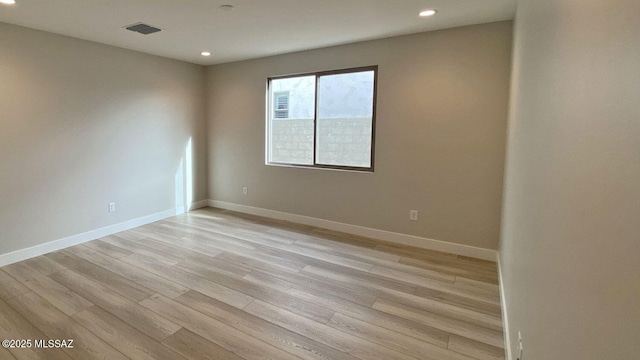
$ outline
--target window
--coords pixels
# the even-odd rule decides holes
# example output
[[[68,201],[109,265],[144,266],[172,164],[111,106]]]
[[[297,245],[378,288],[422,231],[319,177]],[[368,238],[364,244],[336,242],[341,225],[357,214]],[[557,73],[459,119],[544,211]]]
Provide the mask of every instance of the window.
[[[289,91],[284,92],[278,92],[274,93],[274,102],[273,106],[274,112],[274,119],[283,119],[289,117]]]
[[[268,78],[267,154],[267,163],[275,165],[289,165],[350,170],[373,171],[374,164],[375,112],[377,66],[370,67]]]

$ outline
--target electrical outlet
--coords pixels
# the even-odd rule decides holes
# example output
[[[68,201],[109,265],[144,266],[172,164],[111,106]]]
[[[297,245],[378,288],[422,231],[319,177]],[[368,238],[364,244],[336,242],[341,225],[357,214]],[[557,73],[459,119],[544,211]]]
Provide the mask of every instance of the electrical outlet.
[[[246,187],[243,187],[242,191],[244,195],[247,195],[248,193],[248,187],[244,186]]]
[[[418,211],[416,210],[410,210],[409,219],[412,221],[417,221],[418,219]]]
[[[518,354],[517,356],[517,360],[523,360],[523,343],[522,336],[520,331],[518,331],[518,343],[517,350]]]
[[[110,212],[115,212],[116,210],[116,203],[114,202],[112,202],[108,204],[109,213]]]

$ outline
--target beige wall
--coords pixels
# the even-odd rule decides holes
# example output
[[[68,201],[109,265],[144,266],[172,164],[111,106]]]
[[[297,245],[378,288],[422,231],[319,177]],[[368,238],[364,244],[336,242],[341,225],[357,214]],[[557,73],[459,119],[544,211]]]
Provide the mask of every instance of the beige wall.
[[[512,91],[512,107],[510,116],[503,225],[500,254],[505,286],[512,349],[516,350],[517,330],[524,336],[524,360],[551,359],[599,360],[606,359],[637,359],[640,353],[640,43],[640,4],[637,0],[585,1],[558,0],[521,0],[516,18]]]
[[[510,66],[512,22],[502,22],[399,37],[208,67],[209,171],[209,195],[211,199],[252,206],[496,250],[498,244]],[[364,66],[379,64],[375,174],[265,166],[265,92],[267,76]],[[410,222],[407,217],[410,209],[420,210],[420,221]],[[249,195],[242,195],[242,186],[249,186]]]
[[[177,202],[185,202],[184,185],[179,190],[179,168],[189,138],[193,138],[194,160],[194,200],[206,199],[206,146],[204,114],[204,67],[197,66],[85,41],[0,23],[0,255],[13,251],[174,208]],[[117,202],[117,212],[109,214],[107,203]]]

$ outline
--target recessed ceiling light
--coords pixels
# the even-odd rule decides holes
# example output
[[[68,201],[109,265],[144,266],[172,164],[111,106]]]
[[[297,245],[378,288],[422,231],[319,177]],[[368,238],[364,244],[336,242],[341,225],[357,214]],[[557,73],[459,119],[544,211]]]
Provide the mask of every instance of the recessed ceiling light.
[[[12,5],[15,4],[15,0],[0,0],[0,3],[8,5]]]
[[[201,55],[207,57],[211,55],[211,52],[207,51],[203,51],[202,50]]]
[[[420,17],[427,17],[435,15],[437,11],[432,9],[428,9],[428,10],[421,11],[419,14]]]
[[[225,4],[226,5],[221,5],[219,8],[224,11],[230,11],[234,9],[234,6],[233,5]]]

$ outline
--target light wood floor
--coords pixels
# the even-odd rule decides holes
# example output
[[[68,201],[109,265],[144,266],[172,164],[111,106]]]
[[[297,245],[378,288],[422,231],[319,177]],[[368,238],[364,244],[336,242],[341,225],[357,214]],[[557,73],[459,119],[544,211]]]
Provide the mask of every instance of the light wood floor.
[[[502,325],[495,263],[442,253],[399,246],[300,225],[274,221],[207,208],[8,266],[0,269],[0,339],[74,339],[74,349],[0,349],[0,359],[218,359],[275,359],[448,360],[504,358]]]

